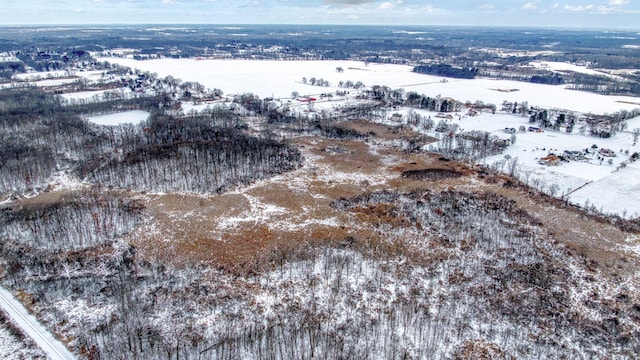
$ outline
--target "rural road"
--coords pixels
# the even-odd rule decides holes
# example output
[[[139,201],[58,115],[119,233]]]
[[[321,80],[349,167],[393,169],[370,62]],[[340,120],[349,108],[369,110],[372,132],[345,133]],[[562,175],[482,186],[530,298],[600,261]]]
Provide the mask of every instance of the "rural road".
[[[35,317],[28,313],[27,309],[8,291],[4,288],[0,286],[0,306],[7,314],[14,325],[22,329],[25,334],[33,339],[38,345],[48,356],[52,360],[72,360],[77,358],[58,340],[41,324],[38,321]]]

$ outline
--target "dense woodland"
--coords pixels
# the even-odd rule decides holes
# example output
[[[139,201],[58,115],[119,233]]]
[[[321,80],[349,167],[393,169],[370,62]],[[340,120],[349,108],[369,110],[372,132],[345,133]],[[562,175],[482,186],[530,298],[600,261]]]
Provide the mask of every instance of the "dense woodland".
[[[2,141],[0,173],[0,192],[23,192],[41,188],[59,171],[70,170],[81,178],[95,185],[138,190],[165,191],[218,192],[227,187],[245,183],[261,177],[295,168],[301,163],[300,154],[294,149],[276,140],[249,136],[239,116],[227,109],[220,108],[190,117],[175,117],[158,111],[158,104],[166,100],[163,96],[77,105],[62,104],[59,98],[33,90],[14,90],[0,92],[0,137]],[[82,118],[88,114],[133,109],[146,110],[152,112],[148,120],[137,125],[124,124],[116,127],[97,126]]]
[[[361,225],[386,233],[384,241],[376,242],[355,236],[309,247],[275,249],[264,261],[259,272],[236,274],[201,266],[176,269],[137,260],[135,249],[118,240],[109,247],[105,243],[64,254],[37,247],[25,249],[16,244],[4,244],[2,258],[11,260],[9,282],[32,295],[36,310],[60,332],[75,334],[73,343],[88,359],[139,358],[169,359],[236,358],[274,359],[325,358],[473,358],[488,351],[498,358],[588,358],[606,356],[629,358],[640,351],[637,339],[640,334],[632,319],[639,315],[623,285],[591,280],[594,275],[562,247],[539,235],[539,222],[515,205],[513,201],[491,194],[420,190],[409,193],[379,192],[335,200],[334,208],[369,220]],[[603,287],[620,295],[614,301],[596,290]],[[89,205],[78,212],[96,210]]]
[[[113,156],[87,160],[80,170],[81,176],[91,182],[103,185],[136,190],[171,191],[187,191],[203,193],[220,192],[229,187],[240,184],[244,184],[261,177],[293,169],[299,165],[301,160],[299,152],[276,140],[256,138],[248,135],[236,127],[220,126],[232,120],[233,114],[228,112],[220,112],[191,118],[184,120],[158,115],[133,130],[134,134],[118,145]],[[115,132],[109,131],[110,137]]]
[[[478,69],[462,68],[457,68],[450,65],[442,64],[437,64],[435,65],[423,65],[414,67],[412,71],[419,73],[431,75],[447,77],[454,78],[471,79],[475,78]]]

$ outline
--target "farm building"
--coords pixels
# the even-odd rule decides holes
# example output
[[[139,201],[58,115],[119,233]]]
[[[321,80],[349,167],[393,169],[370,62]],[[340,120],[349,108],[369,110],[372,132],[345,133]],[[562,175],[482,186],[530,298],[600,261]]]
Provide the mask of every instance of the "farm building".
[[[560,164],[561,159],[557,156],[553,154],[550,154],[540,159],[539,162],[541,165],[552,166],[556,166]]]

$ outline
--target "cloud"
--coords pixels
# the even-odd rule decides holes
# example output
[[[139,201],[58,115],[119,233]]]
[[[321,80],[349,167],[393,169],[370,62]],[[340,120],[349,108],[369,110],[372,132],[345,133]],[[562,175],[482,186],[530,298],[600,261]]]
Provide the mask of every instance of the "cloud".
[[[628,4],[630,2],[627,0],[609,0],[608,3],[610,5],[615,6],[619,6]]]
[[[522,8],[522,9],[529,10],[533,10],[537,9],[539,1],[531,1],[533,2],[528,2],[523,5]]]
[[[374,0],[324,0],[324,2],[328,4],[345,5],[358,5],[370,3],[374,2]]]
[[[432,5],[425,5],[427,6],[422,7],[420,11],[431,14],[447,15],[451,14],[450,10],[445,8],[440,7],[436,7]]]
[[[592,4],[588,5],[565,5],[563,9],[574,12],[586,12],[598,14],[603,14],[605,15],[619,13],[621,9],[617,7],[609,7],[601,5],[595,5]]]
[[[383,3],[377,8],[381,10],[390,9],[396,6],[394,4],[390,2],[386,2],[384,3]]]
[[[596,6],[594,5],[585,5],[587,6],[579,5],[565,5],[564,8],[565,9],[567,10],[576,12],[580,12],[593,9]]]

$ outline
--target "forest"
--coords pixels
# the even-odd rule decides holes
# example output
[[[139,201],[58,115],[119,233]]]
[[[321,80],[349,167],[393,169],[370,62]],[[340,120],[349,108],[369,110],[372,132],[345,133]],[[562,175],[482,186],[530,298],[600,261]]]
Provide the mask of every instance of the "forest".
[[[544,186],[519,182],[514,176],[518,158],[506,158],[492,169],[478,165],[481,158],[500,153],[509,143],[486,131],[462,131],[446,118],[459,110],[495,111],[495,105],[461,101],[376,85],[336,111],[318,110],[310,116],[297,115],[251,93],[236,94],[226,103],[218,102],[222,90],[204,90],[201,85],[96,63],[90,66],[113,73],[115,82],[136,93],[145,87],[153,91],[139,96],[70,102],[55,94],[30,87],[0,90],[0,280],[81,359],[453,359],[634,358],[640,351],[640,301],[637,276],[638,257],[629,249],[638,232],[638,220],[617,219],[588,212],[538,191]],[[508,66],[536,57],[502,58],[469,48],[472,38],[485,45],[535,50],[546,41],[557,40],[566,52],[552,58],[608,62],[612,67],[637,64],[638,54],[617,49],[606,59],[579,50],[603,41],[588,37],[587,44],[576,44],[575,34],[542,30],[529,34],[498,29],[478,35],[477,29],[431,29],[442,36],[431,42],[377,27],[328,27],[332,35],[302,26],[308,37],[289,36],[290,26],[265,35],[266,26],[249,27],[241,40],[229,30],[204,26],[197,34],[179,29],[165,35],[133,27],[148,40],[130,37],[130,28],[109,28],[97,33],[106,45],[142,49],[137,56],[202,56],[205,48],[235,57],[299,59],[356,59],[374,62],[412,63],[430,55],[444,64],[422,67],[441,76],[520,76],[520,80],[575,81],[575,76],[532,71],[514,74]],[[67,30],[51,30],[56,39],[48,48],[33,52],[34,44],[44,40],[27,29],[6,29],[25,46],[16,57],[35,69],[56,69],[66,63],[93,61],[86,51],[102,51],[91,32],[67,39]],[[595,137],[624,130],[624,121],[639,114],[634,110],[586,119],[581,126],[575,114],[514,103],[508,109],[547,129],[571,123]],[[105,126],[90,122],[89,116],[144,110],[149,117],[140,123]],[[203,92],[214,105],[199,111],[180,111],[180,99],[194,99]],[[400,124],[387,121],[400,105],[410,107]],[[25,69],[8,64],[0,71],[6,78]],[[476,67],[476,62],[495,60],[504,64]],[[266,47],[285,44],[281,53],[264,51]],[[0,51],[15,51],[7,41],[0,41]],[[584,77],[580,86],[604,79]],[[434,130],[436,140],[417,130]],[[442,114],[421,115],[414,108]],[[344,89],[363,85],[342,83]]]
[[[499,358],[584,358],[606,356],[629,358],[638,352],[636,310],[624,285],[595,281],[595,274],[567,253],[567,249],[539,235],[541,223],[508,199],[495,194],[419,189],[409,192],[383,191],[336,199],[331,206],[337,211],[351,214],[362,220],[361,226],[386,234],[378,240],[355,236],[310,246],[274,247],[261,259],[260,272],[234,273],[199,265],[177,268],[141,260],[122,240],[110,241],[112,233],[98,231],[89,214],[111,209],[122,230],[144,210],[117,200],[89,194],[82,195],[86,205],[64,204],[59,210],[43,209],[52,215],[49,229],[67,230],[59,221],[70,206],[90,219],[75,225],[100,234],[101,240],[72,252],[57,252],[43,246],[21,244],[36,234],[3,245],[2,255],[10,274],[7,281],[26,292],[46,319],[63,332],[75,334],[73,344],[86,359],[111,359],[120,357],[165,359],[238,358],[272,359],[327,358],[473,358],[488,353]],[[620,294],[611,302],[605,294],[594,294],[602,286]],[[3,237],[17,237],[13,229],[5,231]],[[30,215],[23,212],[5,222]],[[440,174],[428,181],[441,181]]]
[[[450,65],[442,64],[438,64],[436,65],[423,65],[414,67],[413,70],[415,72],[425,74],[445,77],[467,79],[473,79],[478,71],[478,69],[462,68],[457,68]]]
[[[0,93],[0,137],[2,141],[0,175],[0,192],[12,192],[19,193],[42,188],[50,177],[59,171],[68,170],[93,185],[132,190],[214,192],[272,174],[292,169],[299,165],[301,160],[298,152],[287,145],[271,139],[253,137],[247,134],[241,119],[231,111],[219,108],[204,114],[180,118],[164,114],[156,109],[165,100],[164,96],[72,105],[63,104],[59,98],[34,90],[6,90]],[[146,110],[152,113],[147,121],[136,125],[126,124],[114,127],[98,126],[87,121],[83,116],[111,111],[121,111],[129,109]]]

